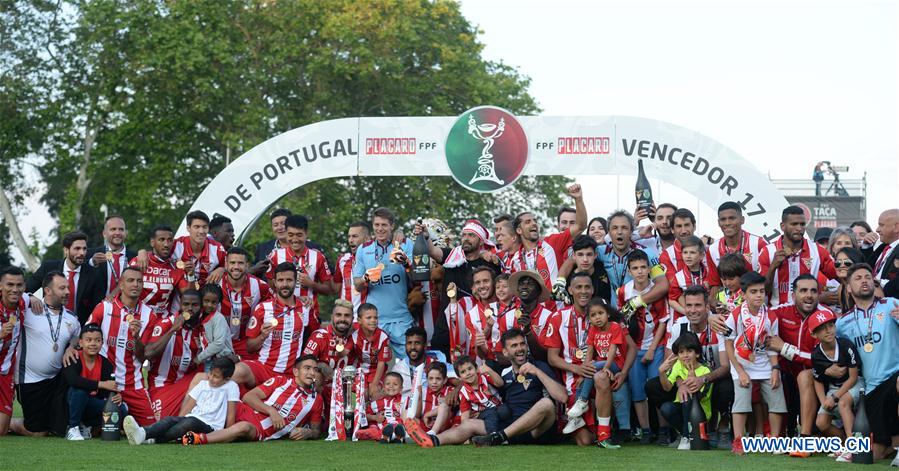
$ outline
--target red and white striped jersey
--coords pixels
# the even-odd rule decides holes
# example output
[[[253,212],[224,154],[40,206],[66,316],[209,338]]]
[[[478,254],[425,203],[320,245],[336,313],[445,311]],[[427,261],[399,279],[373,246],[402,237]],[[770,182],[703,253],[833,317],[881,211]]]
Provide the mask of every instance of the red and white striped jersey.
[[[665,268],[666,272],[680,270],[684,265],[682,254],[682,248],[679,240],[675,239],[674,243],[664,250],[660,250],[659,263]]]
[[[304,348],[303,355],[310,354],[315,355],[318,361],[327,363],[333,369],[340,368],[347,365],[355,363],[355,355],[352,334],[346,339],[339,336],[333,329],[333,324],[330,324],[325,327],[317,330],[310,334],[310,336]],[[336,349],[338,344],[342,344],[346,355],[342,357],[338,356]]]
[[[483,304],[479,302],[475,302],[474,306],[468,310],[465,319],[465,325],[470,340],[469,345],[468,355],[476,360],[480,365],[484,360],[495,360],[495,348],[493,334],[496,317],[500,314],[498,302]],[[485,357],[479,354],[475,340],[478,332],[483,332],[487,346],[487,356]],[[491,310],[492,323],[488,325],[487,309]]]
[[[383,413],[385,418],[384,422],[380,424],[382,426],[388,424],[395,424],[402,419],[402,394],[398,394],[393,396],[386,396],[374,401],[369,401],[367,414],[375,415],[379,413]]]
[[[694,273],[685,265],[675,271],[666,271],[666,277],[669,283],[668,299],[672,301],[678,301],[682,294],[689,286],[700,285],[709,290],[711,285],[710,280],[710,272],[703,265],[698,273]]]
[[[304,324],[297,299],[297,305],[289,306],[283,304],[279,298],[260,303],[254,310],[253,314],[248,323],[246,331],[247,338],[254,338],[260,335],[263,326],[276,320],[277,324],[264,341],[261,348],[256,354],[256,360],[265,365],[275,372],[284,374],[292,368],[302,349]]]
[[[0,325],[7,324],[11,316],[15,316],[17,320],[11,333],[5,337],[0,338],[0,375],[6,375],[11,373],[13,366],[16,362],[16,355],[20,338],[20,334],[26,313],[30,311],[29,305],[28,294],[23,292],[15,309],[8,309],[0,303]]]
[[[479,372],[476,387],[466,383],[465,382],[460,390],[460,398],[459,408],[460,412],[470,411],[477,413],[500,405],[501,401],[494,386],[490,384],[488,376]]]
[[[497,318],[494,324],[492,337],[495,350],[495,353],[502,353],[502,348],[501,337],[506,331],[517,327],[515,312],[520,306],[520,300],[517,298],[512,298],[511,302],[507,305],[498,302]]]
[[[456,304],[450,303],[445,308],[444,313],[449,332],[451,353],[450,357],[451,361],[455,361],[456,357],[453,352],[457,350],[463,355],[470,351],[473,339],[469,335],[468,329],[466,327],[466,320],[467,312],[476,305],[473,297],[465,296],[458,299]]]
[[[285,376],[277,376],[269,379],[259,387],[266,396],[264,403],[278,410],[285,423],[284,427],[279,430],[275,429],[269,416],[259,413],[260,423],[263,428],[263,436],[261,440],[275,440],[287,435],[296,427],[301,427],[307,424],[314,424],[321,423],[323,412],[323,398],[314,391],[308,391],[297,384],[295,379]]]
[[[195,253],[191,246],[189,236],[183,236],[176,239],[173,249],[172,256],[172,260],[176,261],[181,260],[187,263],[194,263],[194,273],[198,275],[198,282],[201,288],[205,285],[208,275],[217,268],[224,265],[226,257],[226,251],[220,243],[207,237],[204,242],[204,247],[200,253]]]
[[[641,308],[633,314],[627,327],[629,333],[639,349],[648,349],[651,345],[656,328],[661,325],[667,325],[671,316],[666,297],[662,298],[648,306],[649,312],[646,307]],[[633,279],[618,289],[617,293],[619,305],[623,305],[628,299],[648,292],[654,285],[653,280],[649,281],[647,288],[642,291],[635,290]],[[673,321],[681,316],[675,312]]]
[[[571,306],[554,313],[550,319],[544,332],[543,344],[547,349],[554,348],[560,349],[560,354],[565,362],[571,364],[583,364],[583,359],[577,357],[577,351],[581,350],[586,354],[587,336],[589,325],[586,314],[579,313]],[[560,371],[564,380],[564,384],[569,395],[574,394],[577,388],[578,380],[578,375],[568,371]]]
[[[572,237],[569,229],[559,233],[550,235],[538,240],[536,247],[527,251],[522,247],[512,255],[510,273],[525,270],[533,270],[539,273],[548,289],[552,289],[552,283],[558,276],[559,269],[566,259],[568,250],[572,245]]]
[[[539,304],[530,315],[531,321],[531,328],[541,345],[545,347],[542,342],[544,338],[544,331],[553,313],[556,312],[549,309],[543,304]]]
[[[141,327],[137,336],[139,341],[144,344],[149,342],[152,325],[156,323],[156,318],[151,307],[139,302],[135,309],[130,310],[123,305],[121,299],[118,295],[114,300],[102,302],[96,306],[91,315],[88,322],[100,325],[103,335],[104,342],[99,353],[114,365],[116,383],[119,390],[144,390],[143,378],[141,371],[142,362],[135,357],[134,352],[135,337],[131,335],[126,317],[129,313],[141,322]]]
[[[356,313],[359,306],[366,301],[367,293],[360,293],[354,286],[352,272],[355,261],[355,257],[354,253],[345,253],[338,259],[335,273],[333,278],[336,283],[340,283],[339,298],[353,303],[354,321],[357,322]]]
[[[294,296],[311,298],[311,304],[302,306],[303,322],[312,329],[320,328],[318,295],[316,291],[308,287],[301,285],[299,274],[304,273],[317,283],[325,283],[331,281],[332,276],[325,257],[320,251],[305,246],[300,254],[295,254],[293,250],[288,247],[283,247],[275,250],[269,256],[272,265],[266,275],[267,280],[273,280],[277,265],[286,262],[293,263],[297,268],[297,282],[294,292]]]
[[[434,391],[429,387],[425,385],[423,388],[424,394],[422,398],[423,403],[422,412],[422,416],[433,409],[437,408],[441,402],[445,402],[447,396],[452,389],[452,386],[448,385],[444,385],[439,391]]]
[[[696,332],[690,323],[688,318],[684,316],[669,325],[666,335],[665,344],[667,350],[672,350],[673,344],[679,336],[686,332],[692,332],[698,336],[702,350],[700,357],[700,362],[705,364],[712,370],[716,369],[721,363],[719,357],[719,351],[724,351],[724,336],[717,333],[707,324],[704,330]]]
[[[272,290],[266,282],[252,275],[247,274],[242,286],[239,290],[233,287],[229,274],[225,274],[219,284],[223,292],[223,298],[221,304],[220,311],[229,322],[230,329],[233,340],[245,339],[247,325],[254,310],[259,303],[271,300],[273,296]]]
[[[202,325],[191,330],[183,327],[171,336],[161,355],[150,360],[150,367],[148,374],[149,389],[151,390],[169,385],[198,370],[197,364],[193,360],[207,345]],[[152,329],[148,343],[156,342],[170,330],[173,324],[174,316],[166,318],[158,319]]]
[[[804,238],[801,251],[784,260],[776,270],[774,278],[776,286],[769,295],[769,304],[774,306],[792,301],[792,281],[801,274],[810,274],[816,277],[821,273],[829,279],[837,279],[832,257],[825,248]],[[776,252],[783,248],[783,236],[774,243],[767,245],[762,251],[759,257],[760,274],[766,275],[774,259]]]
[[[148,257],[147,267],[143,272],[143,289],[141,295],[140,302],[152,308],[155,314],[160,317],[165,317],[174,312],[172,308],[177,295],[181,291],[190,287],[185,277],[185,272],[177,268],[172,260],[164,260],[151,253]],[[128,264],[133,267],[137,267],[137,259],[135,258]]]
[[[511,273],[512,269],[512,260],[516,252],[512,252],[505,250],[503,250],[496,253],[496,254],[500,261],[501,266],[504,273]]]
[[[720,286],[722,285],[717,268],[721,258],[728,253],[740,253],[743,257],[748,271],[753,271],[760,272],[759,258],[762,251],[767,244],[763,238],[752,234],[746,231],[741,231],[740,247],[738,251],[730,248],[726,245],[724,236],[706,248],[706,264],[709,271],[709,281],[711,286]]]
[[[378,328],[374,332],[370,338],[366,338],[361,327],[352,334],[352,339],[353,347],[359,370],[363,372],[366,376],[366,382],[370,382],[377,370],[377,367],[380,362],[389,362],[392,358],[392,351],[390,345],[389,337],[385,332]]]
[[[440,297],[438,290],[438,284],[428,281],[420,283],[422,295],[424,299],[424,303],[422,307],[422,317],[418,323],[420,327],[424,328],[427,333],[428,344],[433,336],[439,313]]]

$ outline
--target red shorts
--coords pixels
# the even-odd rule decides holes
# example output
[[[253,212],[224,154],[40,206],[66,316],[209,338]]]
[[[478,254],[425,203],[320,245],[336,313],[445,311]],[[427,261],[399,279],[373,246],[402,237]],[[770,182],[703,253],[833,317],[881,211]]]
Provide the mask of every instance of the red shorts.
[[[129,415],[133,416],[139,425],[144,426],[151,425],[159,420],[158,409],[154,408],[154,404],[151,400],[147,390],[143,389],[136,390],[134,389],[128,389],[120,392],[124,403],[128,406]]]
[[[6,375],[0,375],[0,414],[4,414],[8,416],[12,416],[13,412],[14,388],[14,380],[12,368],[11,371]]]
[[[284,374],[276,372],[266,365],[256,360],[244,360],[243,363],[245,363],[249,368],[254,377],[256,385],[260,385],[264,383],[268,380],[275,377],[285,376]]]
[[[241,359],[249,358],[250,356],[246,348],[246,338],[237,340],[233,340],[232,343],[234,351]]]
[[[235,423],[240,422],[248,422],[255,428],[257,441],[264,441],[267,436],[264,428],[260,422],[265,418],[252,408],[241,402],[237,404],[235,416]]]
[[[178,416],[182,404],[184,399],[187,394],[191,380],[193,379],[193,375],[187,375],[176,382],[160,387],[150,388],[149,393],[151,400],[159,412],[160,417]]]

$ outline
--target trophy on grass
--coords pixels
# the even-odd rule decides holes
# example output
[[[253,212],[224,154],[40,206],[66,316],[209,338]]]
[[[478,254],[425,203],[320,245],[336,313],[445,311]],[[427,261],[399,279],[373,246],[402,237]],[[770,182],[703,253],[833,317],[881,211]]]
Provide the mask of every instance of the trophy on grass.
[[[499,138],[503,133],[505,129],[505,121],[501,117],[498,124],[487,123],[477,124],[473,115],[470,114],[468,121],[468,133],[473,137],[484,142],[484,147],[477,161],[478,167],[475,174],[469,183],[469,185],[482,181],[490,181],[502,186],[505,182],[496,175],[493,155],[490,151],[494,144],[495,140]]]
[[[346,405],[344,415],[345,413],[344,425],[347,431],[348,435],[351,435],[354,427],[354,417],[356,401],[354,386],[354,381],[356,377],[356,366],[348,365],[343,367],[341,374],[343,382],[344,396]]]

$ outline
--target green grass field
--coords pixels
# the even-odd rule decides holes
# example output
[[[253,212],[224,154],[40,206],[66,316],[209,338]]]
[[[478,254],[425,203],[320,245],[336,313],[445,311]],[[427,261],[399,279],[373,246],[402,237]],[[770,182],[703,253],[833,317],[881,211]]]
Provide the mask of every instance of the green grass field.
[[[371,442],[360,443],[300,442],[283,441],[264,443],[243,443],[186,447],[179,445],[130,446],[125,439],[117,443],[104,442],[98,439],[71,443],[59,438],[30,438],[10,436],[0,438],[0,469],[247,469],[353,469],[378,471],[400,469],[535,469],[576,470],[592,468],[673,470],[678,469],[702,470],[771,469],[847,469],[852,466],[837,463],[823,455],[805,459],[763,455],[734,456],[725,451],[690,452],[652,446],[629,445],[619,450],[602,450],[595,448],[581,448],[571,445],[541,446],[508,446],[493,448],[479,448],[463,446],[422,449],[412,445],[382,445]],[[890,461],[882,461],[877,467],[886,467]]]

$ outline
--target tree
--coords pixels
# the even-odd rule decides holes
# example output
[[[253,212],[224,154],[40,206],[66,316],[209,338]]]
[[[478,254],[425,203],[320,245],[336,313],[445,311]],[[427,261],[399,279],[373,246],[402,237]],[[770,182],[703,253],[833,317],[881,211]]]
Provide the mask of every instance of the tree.
[[[199,0],[188,2],[102,0],[49,3],[33,0],[1,13],[0,22],[8,27],[26,21],[39,27],[18,32],[23,38],[15,54],[35,60],[54,73],[39,81],[26,75],[25,82],[47,88],[41,103],[55,110],[39,149],[31,149],[42,159],[41,174],[48,187],[43,199],[59,222],[59,233],[80,227],[98,243],[102,223],[101,204],[127,219],[132,246],[145,244],[147,229],[160,221],[176,225],[205,184],[224,167],[228,155],[236,156],[276,134],[317,121],[355,116],[410,115],[454,115],[478,104],[496,104],[521,115],[539,111],[527,91],[529,80],[508,66],[483,60],[476,30],[460,13],[455,2],[422,0],[314,1]],[[352,178],[316,183],[289,195],[285,203],[333,226],[323,242],[342,241],[340,224],[364,217],[374,204],[390,205],[407,218],[433,213],[455,224],[470,213],[485,219],[506,204],[515,209],[531,206],[532,199],[545,207],[560,202],[561,178],[538,179],[492,198],[469,193],[448,179],[415,179]],[[420,204],[423,196],[446,203],[431,209]],[[262,233],[252,233],[248,241],[261,239]]]

